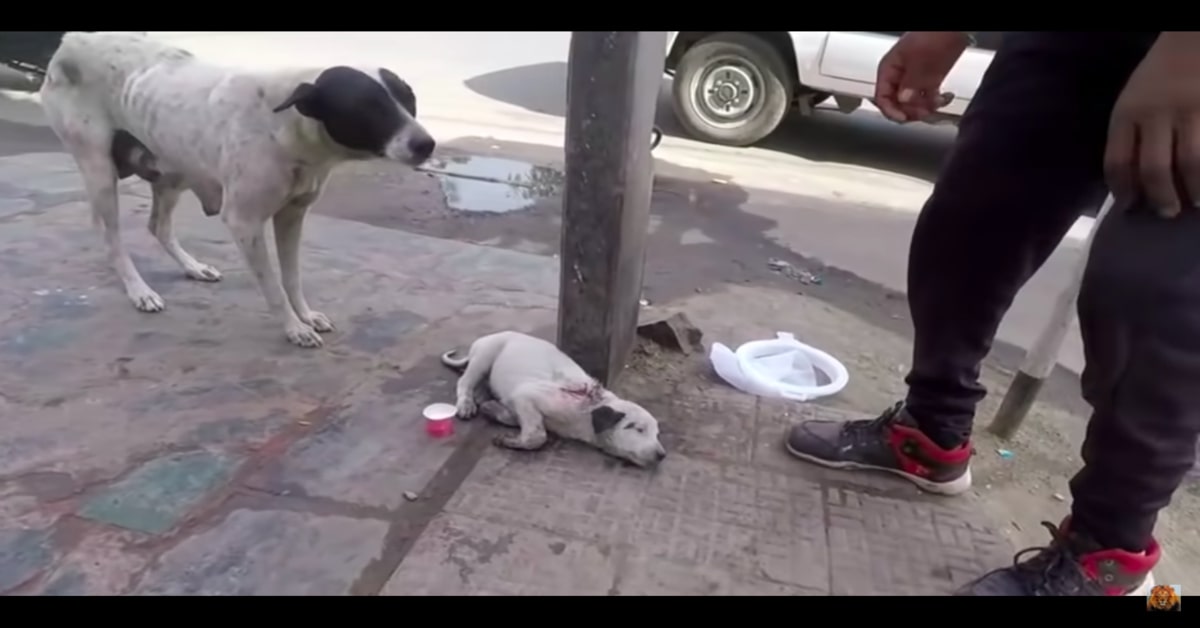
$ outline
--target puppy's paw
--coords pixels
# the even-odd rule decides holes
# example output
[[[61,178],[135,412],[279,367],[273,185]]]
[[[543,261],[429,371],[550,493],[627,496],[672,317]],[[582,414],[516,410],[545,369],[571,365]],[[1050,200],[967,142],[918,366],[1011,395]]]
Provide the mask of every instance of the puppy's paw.
[[[291,343],[300,347],[307,348],[318,348],[323,346],[323,341],[319,333],[306,324],[299,322],[293,325],[289,325],[286,329],[286,336]]]
[[[456,416],[460,419],[465,420],[469,420],[475,417],[478,412],[478,407],[474,399],[469,398],[459,399],[456,405]]]
[[[139,311],[148,313],[161,312],[165,307],[165,303],[161,296],[147,287],[145,290],[131,293],[128,295],[135,308]]]
[[[209,282],[218,282],[222,277],[220,271],[213,266],[201,263],[185,270],[186,276],[191,279],[198,281]]]
[[[310,310],[306,316],[301,316],[302,320],[318,332],[322,333],[326,333],[334,331],[335,327],[327,316],[320,312]]]

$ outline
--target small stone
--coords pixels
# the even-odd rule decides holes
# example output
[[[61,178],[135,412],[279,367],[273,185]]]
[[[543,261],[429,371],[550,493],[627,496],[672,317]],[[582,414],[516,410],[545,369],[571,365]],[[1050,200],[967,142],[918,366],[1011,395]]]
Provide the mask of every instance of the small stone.
[[[1056,501],[1063,502],[1066,500],[1065,496],[1059,493],[1055,493],[1054,492],[1053,497]]]
[[[410,502],[416,501],[418,499],[418,495],[414,492],[410,491],[405,491],[403,494],[404,499]]]

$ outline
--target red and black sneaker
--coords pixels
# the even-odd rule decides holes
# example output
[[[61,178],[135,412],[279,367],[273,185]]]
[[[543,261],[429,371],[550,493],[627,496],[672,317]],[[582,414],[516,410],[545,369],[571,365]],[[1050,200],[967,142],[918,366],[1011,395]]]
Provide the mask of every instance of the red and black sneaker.
[[[1145,552],[1139,553],[1104,548],[1086,537],[1070,532],[1068,519],[1059,527],[1043,522],[1052,535],[1050,546],[1029,548],[1018,553],[1012,566],[989,572],[956,592],[957,596],[1147,596],[1155,584],[1151,571],[1161,556],[1160,546],[1154,540]],[[1034,552],[1033,556],[1022,562],[1021,557]]]
[[[950,450],[942,449],[920,431],[901,403],[897,403],[876,419],[851,421],[808,420],[793,426],[787,435],[786,446],[789,452],[800,459],[824,466],[838,469],[886,471],[900,476],[926,491],[944,495],[957,495],[971,489],[971,477],[969,465],[972,449],[969,442]]]

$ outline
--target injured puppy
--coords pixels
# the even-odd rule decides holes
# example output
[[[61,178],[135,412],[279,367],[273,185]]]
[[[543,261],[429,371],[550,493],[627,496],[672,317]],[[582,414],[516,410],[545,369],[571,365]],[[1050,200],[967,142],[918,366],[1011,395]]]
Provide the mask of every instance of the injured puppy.
[[[458,358],[453,350],[442,355],[443,364],[461,373],[456,389],[458,418],[469,419],[481,411],[500,423],[520,428],[519,434],[496,438],[496,445],[517,450],[536,450],[547,442],[547,431],[561,437],[587,443],[611,455],[642,467],[654,466],[667,455],[659,440],[657,420],[636,403],[622,399],[606,389],[552,343],[519,332],[507,331],[483,336],[472,343],[466,357]],[[495,401],[480,403],[484,384]]]

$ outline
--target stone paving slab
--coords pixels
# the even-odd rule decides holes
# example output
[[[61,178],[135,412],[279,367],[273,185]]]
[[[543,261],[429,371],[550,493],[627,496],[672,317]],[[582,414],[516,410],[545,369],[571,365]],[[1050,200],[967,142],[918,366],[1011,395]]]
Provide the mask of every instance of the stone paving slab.
[[[612,575],[606,586],[590,580],[574,592],[627,595],[940,595],[1010,558],[1010,547],[990,526],[960,502],[918,497],[908,484],[883,476],[859,477],[771,459],[753,461],[748,453],[768,450],[714,426],[725,420],[742,427],[755,442],[758,422],[772,427],[768,440],[782,457],[781,430],[775,430],[779,405],[716,391],[705,397],[672,395],[669,411],[661,416],[665,442],[672,453],[654,473],[629,468],[585,447],[558,442],[535,454],[489,450],[450,502],[434,531],[422,536],[383,591],[387,594],[472,595],[518,590],[537,594],[569,594],[569,580],[557,574],[562,562],[578,561],[589,565],[595,578]],[[792,421],[800,416],[823,416],[842,420],[861,417],[843,411],[791,404]],[[552,565],[546,577],[527,575],[519,565],[535,553]],[[518,533],[522,549],[512,557],[499,550],[513,541]],[[515,580],[510,584],[495,574],[511,563]],[[550,556],[563,546],[574,548],[571,559]]]
[[[186,539],[160,556],[157,565],[144,576],[134,593],[145,595],[339,595],[346,593],[367,565],[381,553],[388,528],[386,521],[314,514],[306,512],[239,510],[234,511],[214,527]]]

